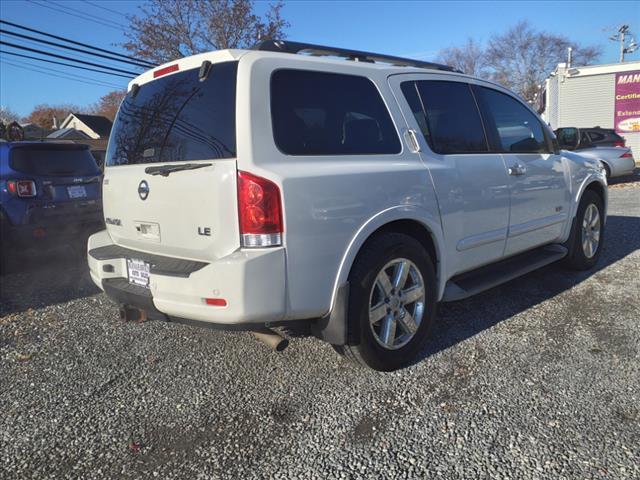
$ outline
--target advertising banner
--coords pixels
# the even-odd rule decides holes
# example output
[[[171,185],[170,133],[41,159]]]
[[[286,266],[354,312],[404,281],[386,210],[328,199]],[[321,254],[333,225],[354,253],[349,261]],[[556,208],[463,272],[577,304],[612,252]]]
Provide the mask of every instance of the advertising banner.
[[[614,125],[616,133],[627,133],[636,132],[640,133],[640,71],[616,73],[615,100],[615,112]]]

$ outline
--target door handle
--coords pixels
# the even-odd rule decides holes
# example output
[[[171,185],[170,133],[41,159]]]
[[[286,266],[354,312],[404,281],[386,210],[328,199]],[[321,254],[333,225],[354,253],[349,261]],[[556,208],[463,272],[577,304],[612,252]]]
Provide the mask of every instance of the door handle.
[[[417,153],[421,151],[419,143],[416,135],[416,131],[412,129],[407,129],[404,133],[405,140],[407,143],[410,149],[413,153]]]
[[[521,176],[525,174],[526,174],[526,167],[522,165],[518,164],[515,164],[515,165],[508,168],[508,171],[509,175],[516,176]]]

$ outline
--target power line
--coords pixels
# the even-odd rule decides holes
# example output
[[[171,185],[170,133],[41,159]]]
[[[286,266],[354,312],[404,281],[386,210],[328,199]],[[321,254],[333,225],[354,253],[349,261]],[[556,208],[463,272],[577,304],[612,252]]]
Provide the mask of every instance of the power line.
[[[49,4],[42,4],[37,2],[33,0],[27,0],[30,2],[38,6],[46,8],[78,18],[85,20],[91,21],[98,24],[120,31],[127,27],[121,26],[116,26],[115,24],[111,24],[86,16],[76,13],[66,11]],[[61,5],[55,4],[59,7]]]
[[[84,2],[93,6],[112,13],[116,14],[125,18],[128,16],[124,14],[115,10],[100,5],[88,0],[84,0]]]
[[[0,19],[0,23],[12,26],[20,29],[52,38],[76,45],[88,48],[115,56],[130,59],[149,66],[150,67],[155,67],[158,65],[151,62],[133,57],[128,55],[122,54],[98,47],[59,36],[48,33],[32,28],[4,20]]]
[[[12,47],[19,49],[41,54],[57,58],[87,65],[107,69],[111,71],[123,73],[135,76],[139,75],[139,73],[133,72],[128,71],[113,67],[107,67],[103,65],[91,62],[80,60],[65,56],[47,52],[45,51],[19,45],[14,44],[0,40],[0,45],[4,45]]]
[[[75,75],[71,76],[66,72],[51,68],[32,64],[27,62],[14,63],[9,61],[0,59],[0,60],[10,65],[17,66],[27,66],[32,67],[36,69],[43,70],[60,74],[68,77],[73,78],[83,79],[96,84],[113,87],[114,88],[123,88],[122,86],[104,81],[98,80],[84,76],[80,75]]]
[[[83,11],[79,14],[94,20],[110,24],[119,27],[123,29],[128,29],[127,25],[111,19],[99,17],[94,14],[88,13]],[[73,13],[77,13],[74,9],[67,6],[61,1],[48,0],[47,4],[52,4],[60,8]]]
[[[40,73],[47,75],[81,83],[111,88],[116,88],[120,89],[122,87],[118,86],[97,82],[82,80],[72,77],[64,75],[60,75],[46,72],[36,68],[31,68],[9,62],[3,59],[2,58],[1,62],[15,67]]]
[[[110,60],[129,64],[143,68],[149,68],[139,63],[129,60],[119,59],[100,53],[96,53],[86,50],[74,47],[64,45],[46,40],[15,32],[13,32],[0,28],[0,33],[45,44],[60,48],[74,51],[103,58]]]
[[[0,50],[0,55],[10,55],[25,58],[31,59],[53,64],[57,64],[77,69],[91,71],[113,76],[121,77],[129,79],[132,77],[116,73],[113,73],[92,68],[55,61],[18,53]]]

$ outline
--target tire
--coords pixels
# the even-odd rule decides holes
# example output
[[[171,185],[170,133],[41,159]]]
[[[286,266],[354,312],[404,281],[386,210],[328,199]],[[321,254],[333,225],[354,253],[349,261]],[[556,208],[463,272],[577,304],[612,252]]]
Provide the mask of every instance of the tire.
[[[606,163],[602,162],[600,163],[605,171],[605,172],[607,180],[609,180],[611,177],[611,170],[609,166]]]
[[[577,213],[572,226],[572,230],[569,239],[565,244],[568,249],[568,254],[565,258],[565,265],[570,268],[576,270],[589,270],[596,264],[600,256],[604,239],[604,213],[603,202],[600,196],[593,191],[587,190],[583,195],[580,202]],[[597,219],[593,218],[594,208],[597,213]],[[595,247],[592,241],[595,237],[596,243]]]
[[[436,311],[437,286],[433,262],[421,244],[412,237],[397,233],[387,233],[371,238],[358,256],[349,275],[350,287],[347,324],[347,345],[336,349],[357,363],[379,371],[392,371],[416,362],[428,339],[428,334],[435,319]],[[397,282],[402,288],[394,289],[392,283],[400,270],[408,273],[397,276],[406,280]],[[370,310],[374,317],[382,316],[379,320],[370,323]],[[390,283],[384,281],[383,272]],[[424,293],[420,297],[420,285]]]

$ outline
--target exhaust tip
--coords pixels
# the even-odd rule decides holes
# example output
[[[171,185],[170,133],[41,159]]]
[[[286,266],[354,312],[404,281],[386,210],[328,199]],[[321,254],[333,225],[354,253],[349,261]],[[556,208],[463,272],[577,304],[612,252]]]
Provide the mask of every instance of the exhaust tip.
[[[251,334],[258,340],[266,345],[273,350],[277,352],[282,352],[288,347],[289,343],[288,339],[284,338],[281,334],[273,330],[266,327],[264,327],[257,330],[251,331]]]

